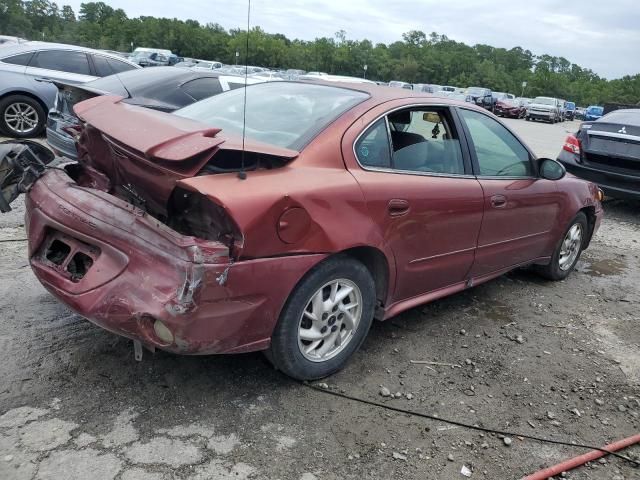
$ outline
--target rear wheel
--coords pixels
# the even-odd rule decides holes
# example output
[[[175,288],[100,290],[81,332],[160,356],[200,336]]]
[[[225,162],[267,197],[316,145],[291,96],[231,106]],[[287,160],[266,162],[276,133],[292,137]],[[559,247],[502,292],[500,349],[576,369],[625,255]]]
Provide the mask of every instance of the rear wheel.
[[[338,256],[325,261],[309,273],[296,287],[287,301],[273,334],[267,357],[276,367],[291,377],[301,380],[311,380],[325,377],[341,369],[362,344],[372,323],[376,298],[374,281],[368,269],[361,263],[349,257]]]
[[[536,268],[539,273],[546,278],[555,281],[565,279],[575,267],[583,249],[588,230],[588,224],[586,215],[581,211],[570,223],[563,236],[556,248],[549,264],[544,266],[537,266]]]
[[[0,129],[9,136],[17,138],[28,138],[37,136],[43,131],[46,117],[45,111],[39,102],[30,97],[22,95],[11,95],[0,100]]]

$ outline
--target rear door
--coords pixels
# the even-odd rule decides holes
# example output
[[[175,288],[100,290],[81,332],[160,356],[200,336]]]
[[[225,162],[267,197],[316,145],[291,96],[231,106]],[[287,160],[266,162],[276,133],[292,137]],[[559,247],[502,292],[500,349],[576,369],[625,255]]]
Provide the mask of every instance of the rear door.
[[[389,106],[376,108],[346,132],[343,142],[343,154],[349,169],[361,187],[374,223],[379,227],[386,250],[391,250],[396,264],[395,289],[393,293],[393,303],[463,282],[472,266],[483,210],[482,188],[471,172],[468,153],[461,145],[457,120],[449,108],[444,106],[411,105],[389,111]]]
[[[40,50],[32,59],[26,70],[26,74],[31,76],[37,81],[57,80],[72,83],[82,83],[93,80],[97,78],[92,73],[88,57],[85,52],[70,50]]]
[[[553,243],[552,231],[557,222],[562,200],[556,182],[539,178],[534,157],[515,135],[490,115],[471,109],[459,108],[459,113],[463,122],[477,178],[482,187],[484,200],[484,215],[480,232],[476,256],[471,276],[476,277],[513,267],[550,254]]]

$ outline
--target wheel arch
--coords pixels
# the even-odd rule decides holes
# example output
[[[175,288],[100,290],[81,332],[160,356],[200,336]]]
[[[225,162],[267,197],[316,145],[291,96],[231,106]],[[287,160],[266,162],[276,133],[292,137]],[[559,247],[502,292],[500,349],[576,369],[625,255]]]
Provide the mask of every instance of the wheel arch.
[[[360,246],[350,248],[339,253],[353,258],[364,264],[371,274],[374,280],[376,289],[376,318],[382,319],[383,313],[383,309],[386,303],[389,294],[390,274],[390,266],[386,256],[380,249],[370,246]]]
[[[587,235],[583,242],[583,248],[586,249],[589,245],[594,233],[596,222],[596,210],[594,206],[586,206],[578,211],[585,214],[587,218],[588,230]]]
[[[24,90],[12,90],[4,93],[0,95],[0,101],[2,101],[7,97],[20,95],[24,96],[29,97],[38,102],[43,109],[45,113],[45,121],[48,114],[49,108],[46,104],[42,99],[42,98],[32,92]]]

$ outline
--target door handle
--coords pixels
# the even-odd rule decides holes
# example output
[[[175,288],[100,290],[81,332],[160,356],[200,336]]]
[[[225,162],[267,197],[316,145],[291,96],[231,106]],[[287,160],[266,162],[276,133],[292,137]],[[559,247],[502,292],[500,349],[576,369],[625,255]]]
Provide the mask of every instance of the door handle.
[[[53,80],[49,78],[45,77],[35,77],[34,80],[40,82],[53,83]]]
[[[503,208],[506,206],[507,202],[507,198],[503,195],[495,195],[491,197],[491,204],[493,208]]]
[[[388,212],[391,217],[397,217],[407,214],[410,208],[410,205],[408,201],[403,199],[391,199],[388,204]]]

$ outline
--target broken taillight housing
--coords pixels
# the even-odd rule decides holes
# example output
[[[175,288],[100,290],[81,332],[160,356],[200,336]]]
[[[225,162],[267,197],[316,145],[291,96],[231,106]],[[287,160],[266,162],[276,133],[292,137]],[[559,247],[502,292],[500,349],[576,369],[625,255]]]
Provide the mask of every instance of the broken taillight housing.
[[[574,135],[569,135],[566,139],[564,144],[562,148],[564,150],[577,155],[580,155],[581,151],[581,144],[579,139]]]
[[[177,187],[173,192],[169,201],[167,224],[179,233],[201,239],[218,241],[231,248],[241,245],[242,238],[239,230],[234,221],[225,209],[202,194]]]

